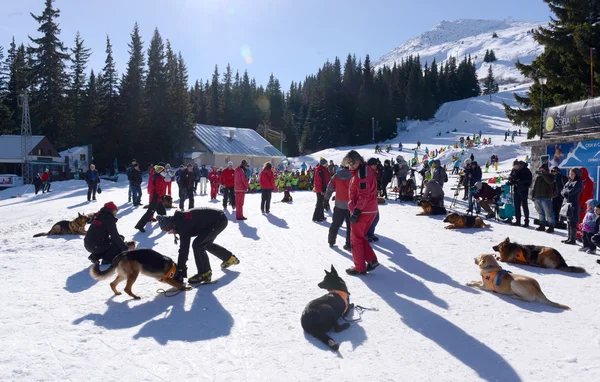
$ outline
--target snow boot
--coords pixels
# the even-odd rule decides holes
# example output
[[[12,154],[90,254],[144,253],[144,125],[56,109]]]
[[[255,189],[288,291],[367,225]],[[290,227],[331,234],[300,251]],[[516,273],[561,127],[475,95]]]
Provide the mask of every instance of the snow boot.
[[[346,273],[349,275],[355,276],[360,275],[366,275],[366,271],[359,271],[355,269],[357,268],[352,267],[347,269],[346,268]]]
[[[188,279],[188,282],[191,284],[203,283],[207,283],[211,282],[212,276],[212,271],[210,270],[201,275],[197,274]]]
[[[232,265],[236,265],[240,263],[239,259],[236,256],[232,255],[228,260],[221,263],[221,268],[227,268]]]
[[[344,250],[351,251],[351,249],[352,249],[350,244],[345,244],[343,247]]]
[[[367,264],[366,268],[367,272],[372,272],[375,268],[379,266],[379,264],[377,260],[373,260],[373,261]]]
[[[548,233],[552,233],[554,232],[554,228],[553,226],[549,226],[546,231]]]
[[[538,231],[545,231],[546,229],[545,225],[541,225],[534,230]]]
[[[521,226],[521,224],[519,220],[515,220],[517,221],[511,223],[512,226]]]
[[[523,227],[525,228],[529,227],[529,220],[527,217],[524,221]]]

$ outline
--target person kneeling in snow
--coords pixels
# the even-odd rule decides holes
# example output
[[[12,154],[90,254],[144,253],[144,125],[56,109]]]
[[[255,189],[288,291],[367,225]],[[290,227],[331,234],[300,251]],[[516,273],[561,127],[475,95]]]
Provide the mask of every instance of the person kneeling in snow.
[[[173,234],[179,234],[180,240],[179,251],[177,263],[177,270],[174,280],[181,283],[187,276],[187,263],[191,238],[196,237],[192,244],[193,252],[198,274],[188,279],[189,284],[211,282],[212,272],[209,260],[207,255],[207,251],[219,258],[222,262],[220,268],[226,268],[234,264],[239,264],[239,260],[229,250],[214,243],[215,238],[228,226],[228,219],[224,212],[216,209],[204,208],[200,209],[192,209],[185,212],[177,211],[172,217],[164,216],[159,216],[158,221],[161,230]]]
[[[118,208],[113,202],[108,202],[103,207],[94,217],[84,239],[84,245],[87,251],[91,253],[88,259],[93,263],[100,261],[104,264],[111,263],[114,258],[122,252],[128,250],[135,249],[135,243],[131,242],[126,244],[123,237],[119,233],[116,226],[117,219],[116,216]]]

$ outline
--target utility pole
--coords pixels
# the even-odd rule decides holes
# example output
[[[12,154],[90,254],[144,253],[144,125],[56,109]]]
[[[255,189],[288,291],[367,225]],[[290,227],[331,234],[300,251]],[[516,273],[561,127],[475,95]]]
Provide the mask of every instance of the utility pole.
[[[374,132],[375,129],[374,124],[374,117],[372,117],[372,143],[375,143]]]
[[[31,145],[32,143],[32,133],[27,92],[25,91],[19,95],[19,103],[21,103],[23,109],[22,112],[21,137],[21,152],[22,162],[21,173],[23,180],[23,184],[31,184],[33,180],[32,177],[32,170],[29,155],[32,149]]]
[[[591,87],[591,98],[594,98],[594,80],[593,61],[593,51],[596,49],[592,47],[590,47],[590,67]]]
[[[541,141],[543,137],[544,125],[544,88],[547,82],[547,78],[543,77],[539,78],[539,80],[541,87],[541,116],[540,135],[540,139]]]

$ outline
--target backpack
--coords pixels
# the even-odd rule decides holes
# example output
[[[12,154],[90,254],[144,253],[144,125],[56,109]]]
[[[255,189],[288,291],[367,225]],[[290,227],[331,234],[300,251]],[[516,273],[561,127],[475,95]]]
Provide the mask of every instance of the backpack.
[[[444,176],[444,183],[448,182],[448,178],[447,173],[444,169],[442,169]]]

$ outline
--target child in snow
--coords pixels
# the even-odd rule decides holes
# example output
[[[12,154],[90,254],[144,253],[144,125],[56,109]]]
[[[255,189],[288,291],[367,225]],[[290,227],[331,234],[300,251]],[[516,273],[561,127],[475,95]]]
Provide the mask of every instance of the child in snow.
[[[488,173],[490,164],[489,165],[489,161],[486,161],[485,165],[485,169],[484,172],[487,173]]]
[[[587,209],[583,220],[581,224],[581,228],[583,233],[582,240],[583,238],[583,246],[578,251],[586,252],[592,254],[596,254],[596,246],[592,242],[591,237],[598,233],[600,222],[600,206],[596,200],[591,199],[586,202]]]

